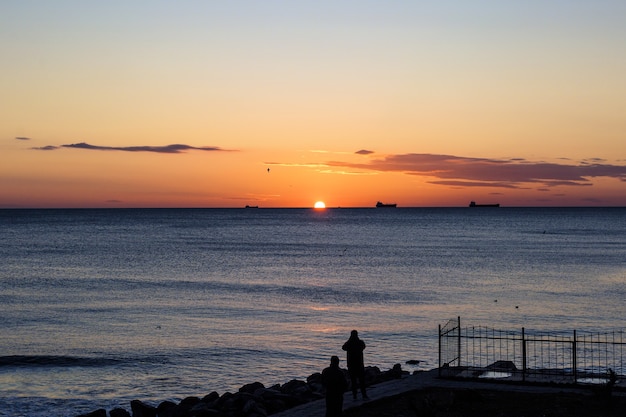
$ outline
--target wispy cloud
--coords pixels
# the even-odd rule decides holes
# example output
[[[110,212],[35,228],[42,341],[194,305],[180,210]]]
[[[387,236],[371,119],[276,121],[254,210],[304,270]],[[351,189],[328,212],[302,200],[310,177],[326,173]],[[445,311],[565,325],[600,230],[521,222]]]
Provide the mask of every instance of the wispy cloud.
[[[356,152],[354,153],[357,154],[362,155],[366,155],[373,154],[374,152],[370,150],[367,150],[363,149]]]
[[[304,162],[300,163],[269,162],[264,162],[265,165],[273,166],[278,167],[296,167],[311,168],[322,174],[345,175],[363,176],[368,175],[376,175],[376,172],[365,172],[362,170],[356,170],[350,171],[339,168],[332,167],[325,163],[314,162],[308,163]]]
[[[309,163],[303,162],[305,163],[293,163],[277,162],[267,161],[269,162],[264,162],[265,165],[275,166],[292,167],[300,167],[319,168],[323,168],[328,166],[327,164],[323,163],[315,162]]]
[[[514,189],[529,188],[527,187],[522,187],[518,185],[510,183],[502,182],[492,182],[488,183],[477,181],[450,180],[442,180],[440,181],[429,181],[429,183],[439,185],[444,185],[454,187],[487,187],[503,188]]]
[[[199,150],[200,151],[225,151],[224,149],[217,147],[198,147],[182,144],[174,144],[162,146],[137,146],[117,147],[93,145],[83,142],[80,143],[61,145],[61,148],[71,148],[88,150],[109,151],[140,152],[148,152],[174,154],[183,153],[187,151]]]
[[[16,140],[24,141],[28,141],[32,139],[28,137],[15,137]]]
[[[362,171],[349,171],[333,169],[320,169],[319,172],[323,174],[344,175],[361,176],[374,175],[378,175],[374,172],[365,173]]]
[[[47,145],[49,146],[39,147],[34,147],[30,149],[37,150],[51,151],[56,150],[60,148],[57,146]]]
[[[338,151],[333,151],[318,149],[311,149],[313,150],[309,150],[305,151],[308,152],[316,154],[327,154],[346,155],[351,154],[350,152]]]
[[[532,184],[550,187],[562,185],[569,186],[592,186],[590,178],[599,177],[608,177],[626,181],[626,166],[609,164],[595,157],[578,163],[564,163],[534,162],[518,158],[502,159],[461,157],[449,155],[411,153],[407,154],[390,155],[362,163],[356,163],[333,161],[325,163],[330,167],[358,169],[382,172],[400,172],[408,174],[434,178],[430,183],[442,185],[466,187],[527,188]]]

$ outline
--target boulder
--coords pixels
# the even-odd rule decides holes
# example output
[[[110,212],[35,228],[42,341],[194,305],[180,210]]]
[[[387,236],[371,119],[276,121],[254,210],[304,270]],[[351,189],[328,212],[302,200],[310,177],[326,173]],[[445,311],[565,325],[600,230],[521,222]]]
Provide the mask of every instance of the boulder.
[[[277,384],[267,389],[260,381],[244,385],[235,393],[226,392],[221,396],[215,391],[201,398],[193,396],[184,399],[178,404],[165,400],[156,407],[146,404],[139,400],[131,401],[132,417],[262,417],[289,409],[302,404],[324,398],[324,388],[321,382],[321,374],[317,372],[308,377],[305,381],[294,379],[282,385]],[[368,386],[382,382],[400,378],[409,372],[403,371],[400,364],[395,364],[392,369],[382,372],[378,367],[372,366],[365,367],[365,379]],[[493,369],[503,369],[512,370],[516,369],[512,362],[504,361],[499,361],[489,366]],[[110,412],[110,417],[131,417],[127,411],[120,408],[116,408]],[[106,417],[106,410],[97,410],[77,417]],[[347,381],[350,380],[348,370],[342,369]]]
[[[321,383],[322,379],[322,377],[321,373],[317,372],[309,376],[306,381],[308,384],[317,383]]]
[[[294,379],[282,385],[280,389],[281,392],[287,394],[300,396],[309,392],[310,389],[307,384],[303,381]]]
[[[121,408],[114,408],[109,412],[109,416],[112,417],[131,417],[130,413],[126,410]]]
[[[163,401],[156,407],[157,415],[159,417],[175,417],[177,416],[176,412],[177,404],[171,401]]]
[[[154,407],[144,403],[139,400],[134,400],[130,403],[131,405],[132,417],[157,417],[157,409]]]
[[[255,411],[257,407],[257,404],[255,400],[251,398],[248,398],[242,406],[241,409],[244,415],[248,415]]]
[[[289,407],[287,402],[279,398],[271,398],[273,399],[269,399],[264,402],[265,406],[266,411],[267,410],[268,414],[273,414],[287,410]]]
[[[270,414],[285,410],[294,406],[304,403],[305,401],[292,395],[283,393],[277,389],[266,389],[257,390],[254,396],[259,398],[259,402],[263,404],[264,409]]]
[[[210,393],[203,397],[201,401],[205,403],[212,403],[219,399],[220,395],[216,392],[214,391]]]
[[[200,402],[202,400],[198,397],[194,396],[188,396],[190,397],[185,397],[179,404],[179,406],[192,406]]]
[[[256,402],[256,398],[253,394],[245,392],[238,392],[233,395],[234,403],[237,408],[243,408],[245,404],[249,402],[251,400]]]
[[[187,413],[189,417],[211,417],[215,416],[220,415],[220,411],[214,408],[206,402],[200,402],[192,407]]]
[[[178,404],[173,403],[168,401],[161,403],[157,409],[157,417],[186,417],[189,415],[189,411],[197,404],[201,403],[201,401],[198,397],[192,396],[184,399]],[[163,409],[160,405],[164,405]]]
[[[233,401],[232,398],[234,394],[233,394],[229,392],[226,392],[220,396],[217,400],[213,402],[213,407],[220,410],[226,407],[226,404]]]
[[[410,373],[407,371],[403,371],[400,364],[395,364],[392,369],[385,372],[384,374],[386,378],[384,379],[401,379],[403,375],[408,374]]]
[[[252,382],[254,383],[247,384],[243,386],[239,389],[239,392],[243,392],[253,394],[257,389],[261,388],[265,388],[263,384],[259,382]]]

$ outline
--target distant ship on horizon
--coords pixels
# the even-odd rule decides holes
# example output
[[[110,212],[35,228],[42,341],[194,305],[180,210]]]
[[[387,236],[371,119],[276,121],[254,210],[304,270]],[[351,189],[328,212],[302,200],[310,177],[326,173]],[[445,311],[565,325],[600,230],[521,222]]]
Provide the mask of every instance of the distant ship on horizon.
[[[376,204],[376,208],[394,208],[398,205],[395,203],[388,203],[388,204],[378,201]]]
[[[469,205],[469,207],[500,207],[500,205],[499,203],[491,204],[477,204],[473,201],[471,201]]]

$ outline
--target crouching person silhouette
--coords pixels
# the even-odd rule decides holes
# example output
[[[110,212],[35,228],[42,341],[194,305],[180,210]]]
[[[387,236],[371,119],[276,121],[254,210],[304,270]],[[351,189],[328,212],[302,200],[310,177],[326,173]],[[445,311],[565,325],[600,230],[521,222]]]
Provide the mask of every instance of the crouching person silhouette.
[[[332,356],[329,367],[325,368],[322,372],[322,383],[326,389],[326,417],[334,417],[341,416],[343,407],[343,397],[348,385],[343,372],[339,367],[339,358],[336,356]]]

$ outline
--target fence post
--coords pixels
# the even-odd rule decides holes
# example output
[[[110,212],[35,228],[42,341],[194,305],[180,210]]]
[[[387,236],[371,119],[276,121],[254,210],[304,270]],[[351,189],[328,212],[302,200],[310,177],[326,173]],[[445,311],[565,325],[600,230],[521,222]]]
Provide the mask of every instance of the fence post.
[[[441,362],[442,358],[442,337],[441,324],[439,324],[438,327],[438,337],[439,341],[438,346],[438,376],[441,377],[442,370],[442,366]]]
[[[458,333],[458,356],[457,354],[458,359],[458,363],[459,369],[461,366],[461,329],[460,316],[457,317]]]
[[[572,353],[572,363],[574,384],[577,384],[577,339],[576,330],[573,331]]]
[[[522,327],[522,381],[525,382],[526,378],[527,358],[526,344],[525,337],[525,329],[526,328]]]

